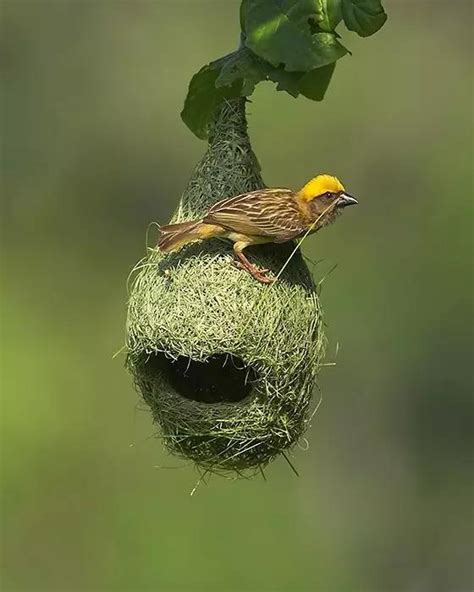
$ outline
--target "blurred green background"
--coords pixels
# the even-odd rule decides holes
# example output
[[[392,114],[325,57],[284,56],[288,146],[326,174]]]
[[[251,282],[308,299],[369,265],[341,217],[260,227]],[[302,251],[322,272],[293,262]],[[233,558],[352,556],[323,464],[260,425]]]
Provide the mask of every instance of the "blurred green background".
[[[296,187],[321,170],[336,173],[361,203],[335,225],[304,243],[309,258],[322,260],[318,275],[339,264],[325,283],[322,295],[330,341],[329,363],[340,343],[336,366],[321,373],[322,404],[307,435],[310,451],[295,450],[293,460],[302,476],[297,479],[282,459],[267,468],[267,480],[233,481],[215,477],[189,497],[199,475],[192,466],[164,454],[154,428],[123,367],[124,357],[111,358],[124,342],[127,273],[143,254],[148,222],[168,220],[205,145],[190,134],[179,117],[189,78],[201,65],[235,48],[238,40],[238,2],[229,0],[46,1],[8,0],[2,3],[1,61],[4,78],[2,112],[2,449],[2,590],[158,591],[162,592],[471,591],[472,509],[472,125],[471,1],[385,0],[389,21],[377,35],[367,40],[343,33],[352,54],[339,62],[325,101],[319,104],[277,93],[269,82],[259,87],[249,108],[249,129],[268,184]]]

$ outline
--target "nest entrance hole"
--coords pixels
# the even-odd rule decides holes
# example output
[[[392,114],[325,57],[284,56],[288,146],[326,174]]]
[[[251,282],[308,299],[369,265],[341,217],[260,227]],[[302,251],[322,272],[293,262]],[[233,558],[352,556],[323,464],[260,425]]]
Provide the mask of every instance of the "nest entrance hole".
[[[176,392],[186,399],[203,403],[233,403],[241,401],[249,396],[253,387],[253,383],[256,379],[256,374],[252,367],[246,365],[243,360],[230,354],[216,354],[209,357],[204,361],[197,361],[185,356],[178,356],[175,360],[162,353],[158,353],[149,357],[145,364],[148,372],[161,372]]]

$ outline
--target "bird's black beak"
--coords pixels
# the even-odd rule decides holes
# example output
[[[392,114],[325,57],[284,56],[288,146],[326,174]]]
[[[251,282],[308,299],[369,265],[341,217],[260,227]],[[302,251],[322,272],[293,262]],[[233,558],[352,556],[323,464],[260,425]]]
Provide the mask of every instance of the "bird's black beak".
[[[358,201],[352,196],[344,192],[338,197],[336,204],[337,202],[337,207],[339,207],[343,208],[352,205],[357,205]]]

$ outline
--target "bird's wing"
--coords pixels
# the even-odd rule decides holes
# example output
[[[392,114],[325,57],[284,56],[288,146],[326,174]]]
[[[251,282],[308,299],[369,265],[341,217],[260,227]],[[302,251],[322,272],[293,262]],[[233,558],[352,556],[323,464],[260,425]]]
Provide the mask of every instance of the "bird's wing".
[[[301,213],[293,198],[293,191],[286,189],[263,189],[222,200],[214,205],[203,220],[205,223],[216,224],[221,226],[228,230],[252,236],[263,236],[272,237],[275,242],[283,242],[294,238],[302,233],[305,229]]]

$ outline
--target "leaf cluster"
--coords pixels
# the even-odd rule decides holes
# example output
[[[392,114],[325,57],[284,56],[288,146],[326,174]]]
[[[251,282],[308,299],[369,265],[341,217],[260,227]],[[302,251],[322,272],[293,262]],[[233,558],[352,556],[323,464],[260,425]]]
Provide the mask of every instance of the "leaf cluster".
[[[382,27],[387,17],[380,0],[242,0],[240,12],[241,42],[239,49],[201,68],[191,80],[182,115],[184,122],[200,138],[206,138],[210,121],[216,108],[223,100],[241,96],[250,97],[259,81],[271,81],[277,84],[277,90],[284,90],[294,97],[302,95],[312,100],[321,101],[324,97],[338,60],[350,52],[341,42],[341,38],[336,29],[341,22],[350,30],[363,37],[371,36]]]

